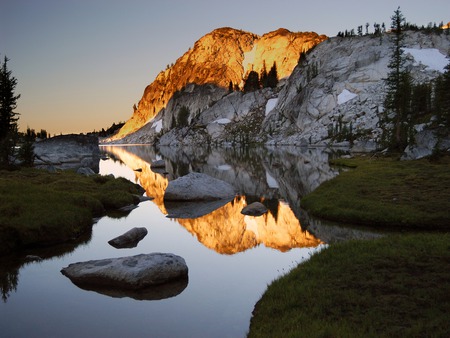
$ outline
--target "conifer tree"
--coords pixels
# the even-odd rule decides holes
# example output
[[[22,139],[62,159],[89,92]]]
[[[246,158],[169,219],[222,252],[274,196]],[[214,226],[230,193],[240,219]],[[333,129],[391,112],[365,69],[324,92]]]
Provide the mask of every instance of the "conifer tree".
[[[3,63],[0,66],[0,164],[9,164],[9,159],[13,152],[15,144],[15,140],[17,139],[18,128],[17,123],[19,114],[14,111],[17,107],[17,101],[21,96],[14,94],[17,83],[17,79],[12,76],[12,72],[8,70],[7,63],[9,60],[5,55]]]
[[[275,88],[278,84],[278,78],[276,62],[274,60],[274,62],[267,76],[267,87]]]
[[[268,75],[266,67],[265,59],[263,62],[263,66],[260,75],[260,79],[261,87],[265,88],[267,87]]]
[[[258,73],[254,71],[250,71],[246,80],[245,79],[244,87],[243,89],[245,93],[252,92],[250,91],[255,91],[259,89],[259,77]]]
[[[411,84],[410,75],[404,68],[406,60],[403,50],[403,27],[405,20],[401,12],[399,7],[391,18],[391,28],[393,32],[393,43],[391,51],[391,55],[388,67],[390,71],[385,81],[387,87],[387,91],[384,105],[388,115],[394,116],[391,120],[385,122],[391,122],[394,127],[389,136],[384,138],[388,140],[390,149],[402,151],[407,144],[408,140],[408,123],[407,119],[410,112]]]

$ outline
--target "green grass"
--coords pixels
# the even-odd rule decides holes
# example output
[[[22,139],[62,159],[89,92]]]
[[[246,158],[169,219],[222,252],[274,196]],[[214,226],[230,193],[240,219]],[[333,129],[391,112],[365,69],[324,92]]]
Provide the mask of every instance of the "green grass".
[[[302,199],[301,206],[316,216],[335,221],[372,226],[397,227],[412,229],[450,229],[450,160],[448,156],[437,162],[431,162],[427,160],[407,161],[400,161],[388,158],[377,159],[361,158],[335,161],[336,164],[347,167],[339,176],[323,184],[310,194]]]
[[[353,241],[330,246],[293,270],[285,276],[273,282],[256,306],[251,321],[249,337],[447,337],[450,330],[450,234],[415,234],[413,235],[395,235],[372,241]]]
[[[16,171],[0,171],[0,253],[5,253],[17,248],[32,245],[56,243],[69,240],[90,229],[93,217],[103,215],[106,211],[116,209],[131,204],[137,204],[142,191],[140,187],[122,178],[115,179],[111,177],[96,175],[88,177],[68,171],[67,172],[49,173],[45,171],[33,169],[24,169]]]

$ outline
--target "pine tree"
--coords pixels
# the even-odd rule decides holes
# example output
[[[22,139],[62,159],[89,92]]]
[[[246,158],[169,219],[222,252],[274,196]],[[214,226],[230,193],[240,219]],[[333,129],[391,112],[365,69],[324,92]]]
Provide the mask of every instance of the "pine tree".
[[[274,60],[274,62],[267,76],[267,87],[275,88],[278,84],[278,78],[276,62]]]
[[[243,86],[244,93],[249,93],[247,92],[255,91],[259,89],[259,77],[258,73],[254,71],[250,71],[246,80],[245,79],[244,88]]]
[[[14,95],[15,88],[17,84],[17,79],[12,76],[12,72],[8,70],[7,63],[9,60],[5,55],[3,63],[0,66],[0,164],[9,164],[9,157],[13,154],[15,143],[17,139],[18,128],[17,123],[19,114],[14,111],[17,107],[17,101],[20,97],[20,95]]]
[[[392,52],[388,66],[390,70],[387,79],[384,80],[387,87],[387,91],[384,105],[388,114],[393,115],[392,120],[387,122],[393,122],[394,128],[390,136],[384,138],[388,140],[390,149],[402,151],[407,144],[408,132],[407,134],[408,124],[407,118],[410,111],[411,87],[411,81],[409,73],[404,68],[406,60],[403,50],[403,26],[405,19],[402,14],[399,7],[391,18],[391,28],[393,32],[393,45],[391,51]]]
[[[18,153],[18,158],[22,161],[22,165],[28,167],[32,167],[34,163],[35,158],[34,149],[34,143],[36,138],[36,134],[34,130],[29,128],[27,128],[27,130],[23,137],[22,145],[21,146]]]
[[[263,62],[263,66],[260,75],[260,79],[261,87],[265,88],[269,85],[267,85],[268,78],[268,74],[267,72],[265,60]]]

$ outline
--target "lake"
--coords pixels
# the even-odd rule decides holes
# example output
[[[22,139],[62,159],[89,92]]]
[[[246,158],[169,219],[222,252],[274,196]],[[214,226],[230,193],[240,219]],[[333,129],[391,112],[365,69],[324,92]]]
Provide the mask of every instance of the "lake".
[[[150,146],[101,146],[105,156],[100,162],[100,173],[124,177],[141,185],[152,200],[143,202],[128,214],[111,214],[96,221],[92,230],[78,245],[67,244],[52,248],[38,249],[0,259],[0,277],[3,299],[0,305],[0,336],[7,337],[244,337],[248,331],[253,308],[271,282],[328,244],[351,238],[372,238],[378,234],[322,222],[311,218],[301,209],[301,198],[325,181],[337,175],[338,169],[330,167],[328,159],[336,154],[325,150],[289,147],[277,148],[220,149],[200,148],[185,149],[163,148],[156,150]],[[89,260],[133,255],[154,252],[174,253],[184,258],[189,268],[189,281],[164,299],[149,299],[141,295],[115,293],[111,294],[81,289],[61,274],[60,270],[72,263]],[[236,198],[226,203],[184,206],[164,203],[164,191],[170,181],[192,171],[201,172],[230,183],[238,192]],[[109,240],[134,227],[146,227],[149,233],[135,248],[117,249],[108,244]],[[259,217],[241,215],[242,207],[255,201],[261,201],[270,211]],[[25,253],[43,257],[41,262],[24,262]],[[150,164],[159,159],[165,160],[165,168],[151,170]]]

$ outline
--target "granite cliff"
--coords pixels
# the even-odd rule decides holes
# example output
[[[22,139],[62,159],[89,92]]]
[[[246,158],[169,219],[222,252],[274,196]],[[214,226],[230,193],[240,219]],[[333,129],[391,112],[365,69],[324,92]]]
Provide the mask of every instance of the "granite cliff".
[[[148,87],[133,117],[117,136],[115,142],[126,143],[148,143],[173,146],[204,144],[223,144],[264,143],[270,145],[326,145],[352,146],[354,151],[374,150],[378,146],[383,126],[379,121],[384,112],[385,84],[392,44],[390,34],[327,38],[311,33],[292,33],[282,29],[265,35],[260,38],[251,34],[226,28],[215,31],[199,40],[193,50],[188,52],[171,68],[166,71],[168,77],[175,70],[184,68],[190,58],[199,57],[199,49],[213,48],[212,43],[217,35],[232,36],[230,44],[235,47],[227,47],[215,54],[205,53],[211,57],[207,62],[193,62],[182,81],[168,80],[156,91],[157,80]],[[436,78],[443,73],[450,47],[450,36],[446,34],[429,34],[409,31],[405,33],[406,66],[414,83],[425,83]],[[264,88],[253,92],[229,91],[228,86],[229,82],[242,85],[242,80],[251,69],[261,72],[264,62],[268,66],[272,60],[277,64],[280,81],[276,88]],[[433,124],[432,120],[414,127],[417,133],[418,146],[407,150],[405,157],[414,158],[429,155],[438,141],[429,130]],[[448,132],[438,143],[443,150],[450,148]],[[130,133],[127,128],[140,119],[142,127]],[[178,123],[182,107],[189,113],[183,124]],[[232,58],[229,49],[239,50],[238,57]],[[350,143],[346,134],[350,129],[352,138]],[[171,88],[171,94],[160,88]],[[296,56],[306,51],[301,60]],[[234,62],[235,67],[228,66]]]
[[[217,29],[199,39],[193,46],[171,66],[159,73],[154,81],[145,88],[143,95],[135,109],[134,113],[113,139],[117,140],[136,131],[142,127],[167,106],[171,98],[191,84],[199,85],[206,85],[215,92],[205,99],[202,106],[197,108],[202,110],[209,104],[219,99],[227,92],[230,82],[234,85],[242,88],[243,80],[252,69],[260,73],[265,64],[268,71],[275,61],[280,79],[289,76],[297,64],[300,54],[307,51],[325,39],[325,36],[310,32],[291,32],[285,29],[281,29],[259,36],[255,34],[227,27]]]

